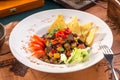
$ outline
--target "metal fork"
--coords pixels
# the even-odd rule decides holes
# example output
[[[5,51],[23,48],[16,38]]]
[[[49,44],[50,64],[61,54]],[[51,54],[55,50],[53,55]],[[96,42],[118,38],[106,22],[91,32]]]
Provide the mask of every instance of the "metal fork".
[[[100,47],[104,55],[104,56],[109,63],[111,68],[114,79],[115,80],[119,80],[114,69],[112,62],[114,57],[114,53],[112,51],[109,47],[105,45],[101,45]]]

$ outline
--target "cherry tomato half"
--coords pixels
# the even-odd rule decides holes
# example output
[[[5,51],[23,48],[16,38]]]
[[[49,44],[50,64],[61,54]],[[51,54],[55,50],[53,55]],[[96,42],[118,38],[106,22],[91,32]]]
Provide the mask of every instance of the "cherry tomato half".
[[[29,46],[34,45],[38,45],[44,48],[45,46],[46,45],[39,41],[31,41],[29,44],[31,45]]]
[[[42,58],[46,55],[45,51],[41,50],[37,50],[39,51],[35,51],[33,55],[34,56],[38,58]]]
[[[34,44],[30,43],[29,45],[29,49],[32,51],[40,50],[44,50],[44,48],[38,44]]]
[[[41,42],[44,44],[45,44],[45,40],[42,38],[36,35],[33,35],[31,38],[32,41]]]

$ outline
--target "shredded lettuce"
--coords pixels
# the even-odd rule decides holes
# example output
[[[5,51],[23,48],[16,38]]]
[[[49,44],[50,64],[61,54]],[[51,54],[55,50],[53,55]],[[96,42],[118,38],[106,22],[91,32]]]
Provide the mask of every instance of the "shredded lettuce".
[[[88,54],[88,50],[91,48],[82,49],[74,48],[72,52],[70,58],[69,56],[68,60],[65,54],[61,54],[61,61],[64,61],[65,64],[73,64],[83,62],[89,59],[90,57],[89,52]]]

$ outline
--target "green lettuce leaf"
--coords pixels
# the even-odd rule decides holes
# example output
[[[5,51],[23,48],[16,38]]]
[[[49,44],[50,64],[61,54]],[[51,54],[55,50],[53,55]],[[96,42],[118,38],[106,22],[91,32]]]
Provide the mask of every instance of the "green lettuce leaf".
[[[90,57],[89,53],[88,52],[88,48],[86,49],[79,49],[75,48],[72,52],[70,57],[66,60],[65,61],[66,64],[71,64],[83,62],[89,59]]]

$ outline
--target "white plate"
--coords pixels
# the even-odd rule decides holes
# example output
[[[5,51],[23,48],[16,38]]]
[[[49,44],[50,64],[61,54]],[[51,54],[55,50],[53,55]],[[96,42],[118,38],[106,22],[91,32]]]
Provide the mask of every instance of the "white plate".
[[[84,69],[89,67],[95,64],[100,61],[103,57],[103,55],[97,48],[100,43],[104,44],[110,47],[112,46],[113,40],[113,36],[111,31],[107,25],[102,20],[91,14],[84,12],[76,10],[68,9],[53,9],[55,10],[50,10],[39,12],[28,17],[24,19],[20,22],[17,25],[13,30],[11,33],[9,41],[10,45],[10,48],[13,54],[20,62],[29,67],[33,69],[34,69],[45,72],[56,73],[60,73],[71,72]],[[31,35],[35,34],[35,33],[41,36],[43,34],[47,32],[47,29],[49,26],[55,19],[58,14],[60,14],[60,13],[64,15],[66,23],[67,22],[72,18],[70,17],[77,16],[79,20],[79,22],[80,24],[87,23],[92,21],[95,25],[99,26],[99,30],[97,31],[97,35],[95,39],[92,51],[90,53],[90,60],[87,61],[83,63],[78,64],[74,66],[70,65],[58,65],[46,63],[36,58],[32,57],[31,58],[31,53],[28,51],[27,46],[28,43]],[[106,35],[103,37],[104,33]]]

